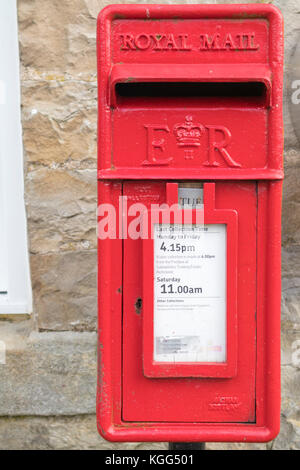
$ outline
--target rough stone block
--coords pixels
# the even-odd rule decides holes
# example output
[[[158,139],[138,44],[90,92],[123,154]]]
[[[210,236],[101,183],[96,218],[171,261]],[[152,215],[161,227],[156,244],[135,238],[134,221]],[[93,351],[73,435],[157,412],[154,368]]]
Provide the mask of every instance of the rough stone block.
[[[72,330],[96,330],[97,306],[96,273],[97,267],[97,256],[96,251],[75,251],[73,252],[64,252],[45,255],[35,255],[31,257],[31,264],[34,294],[34,308],[38,315],[38,324],[40,329],[61,331]]]
[[[0,418],[0,449],[3,450],[129,450],[164,450],[167,446],[163,443],[129,443],[113,444],[101,438],[96,427],[96,415],[84,415],[73,417],[36,417]]]
[[[49,416],[90,414],[95,412],[96,376],[96,333],[77,333],[73,332],[55,333],[36,333],[20,332],[18,341],[11,341],[15,325],[9,325],[0,323],[0,337],[2,341],[11,345],[6,352],[6,365],[0,365],[0,416],[21,416],[40,415]]]
[[[96,215],[97,200],[96,181],[96,171],[89,170],[68,172],[60,170],[41,169],[31,173],[26,186],[26,193],[29,237],[31,253],[48,253],[60,251],[78,251],[90,249],[95,249],[97,244],[96,227],[97,220]]]

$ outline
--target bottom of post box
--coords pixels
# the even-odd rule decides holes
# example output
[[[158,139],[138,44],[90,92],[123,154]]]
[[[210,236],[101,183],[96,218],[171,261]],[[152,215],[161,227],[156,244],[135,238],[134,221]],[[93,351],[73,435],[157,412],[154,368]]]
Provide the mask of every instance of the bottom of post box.
[[[98,429],[102,437],[107,440],[113,442],[248,442],[252,443],[259,442],[268,442],[276,438],[279,433],[279,425],[274,428],[243,424],[234,426],[230,423],[221,425],[210,425],[198,427],[196,424],[188,426],[179,423],[173,426],[161,426],[154,423],[150,424],[143,423],[142,428],[140,423],[137,425],[133,423],[117,426],[111,425],[104,429],[98,424]]]

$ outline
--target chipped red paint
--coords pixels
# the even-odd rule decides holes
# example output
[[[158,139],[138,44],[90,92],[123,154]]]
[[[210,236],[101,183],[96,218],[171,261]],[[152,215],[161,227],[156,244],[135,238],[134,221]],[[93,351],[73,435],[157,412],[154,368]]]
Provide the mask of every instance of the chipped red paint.
[[[128,206],[140,201],[149,209],[152,203],[166,203],[179,182],[196,181],[204,183],[206,223],[217,219],[231,227],[228,232],[227,339],[229,358],[227,366],[191,364],[166,368],[152,364],[153,271],[151,267],[152,240],[113,239],[99,240],[99,365],[97,399],[98,428],[104,438],[114,441],[177,441],[186,442],[225,441],[264,442],[273,439],[279,431],[280,415],[280,398],[281,202],[283,171],[282,82],[283,60],[283,28],[281,13],[271,5],[241,5],[114,5],[106,8],[99,14],[97,39],[99,87],[98,176],[99,202],[113,204],[117,209],[120,196],[127,196]],[[171,91],[172,84],[185,83],[185,90],[197,84],[217,83],[226,91],[218,97],[211,93],[206,96],[159,96],[152,90],[146,98],[138,89],[121,88],[127,84],[167,83]],[[244,84],[247,94],[233,95],[239,84]],[[223,84],[233,84],[231,90]]]

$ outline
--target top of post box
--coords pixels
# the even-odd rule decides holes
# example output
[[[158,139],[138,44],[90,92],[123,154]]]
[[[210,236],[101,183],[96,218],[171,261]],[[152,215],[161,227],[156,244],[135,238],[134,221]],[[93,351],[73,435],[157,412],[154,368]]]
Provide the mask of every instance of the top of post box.
[[[110,5],[99,13],[97,32],[99,102],[98,150],[99,162],[98,178],[103,179],[281,179],[283,175],[282,152],[283,148],[282,99],[283,51],[283,26],[281,12],[272,5]]]

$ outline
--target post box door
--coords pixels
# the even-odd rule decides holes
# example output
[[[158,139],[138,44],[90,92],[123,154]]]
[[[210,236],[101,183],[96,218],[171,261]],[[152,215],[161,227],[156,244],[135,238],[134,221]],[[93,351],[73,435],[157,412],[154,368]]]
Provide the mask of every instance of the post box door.
[[[143,252],[143,239],[123,239],[123,310],[122,419],[129,422],[170,422],[251,423],[255,422],[256,337],[256,291],[257,241],[257,182],[223,182],[215,182],[215,209],[233,210],[237,212],[238,221],[237,246],[237,327],[238,331],[236,375],[229,377],[180,377],[148,378],[144,372],[143,361],[143,316],[147,310],[143,304],[143,278],[142,274]],[[127,182],[123,184],[123,196],[127,197],[128,214],[133,204],[142,203],[149,209],[152,204],[161,204],[166,202],[166,182]],[[128,226],[136,214],[128,217]],[[227,336],[226,340],[230,342],[233,338]]]

